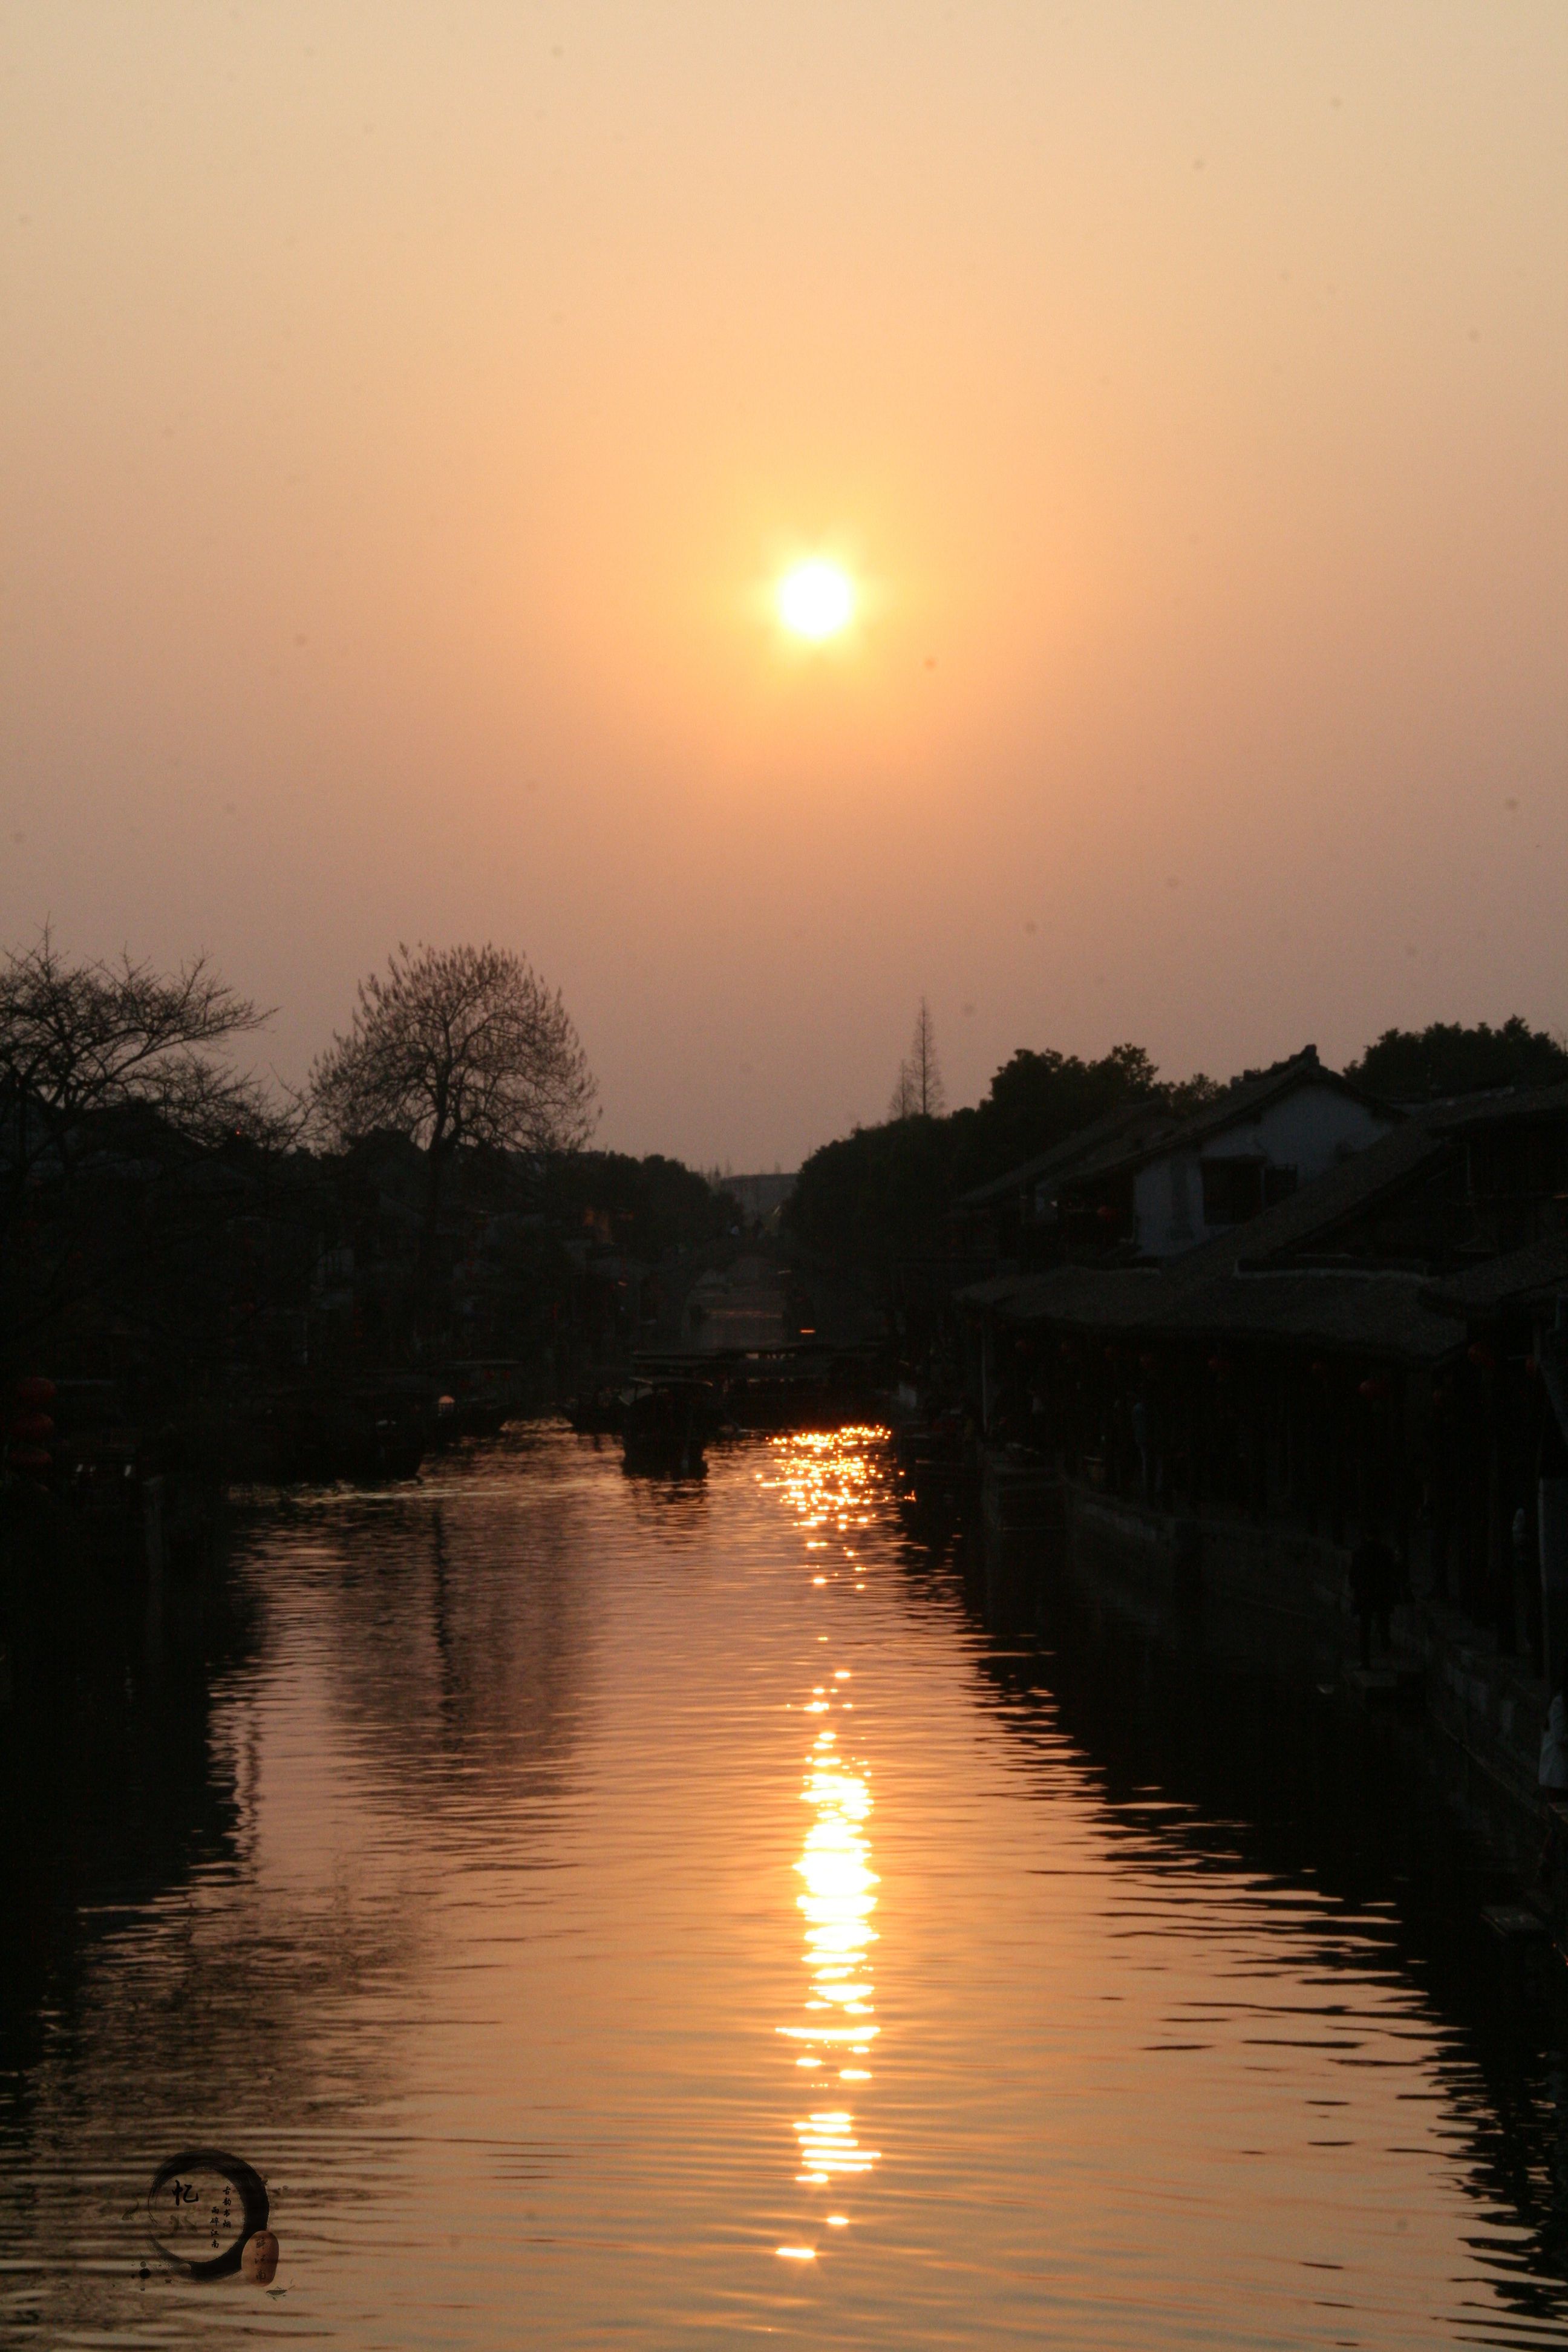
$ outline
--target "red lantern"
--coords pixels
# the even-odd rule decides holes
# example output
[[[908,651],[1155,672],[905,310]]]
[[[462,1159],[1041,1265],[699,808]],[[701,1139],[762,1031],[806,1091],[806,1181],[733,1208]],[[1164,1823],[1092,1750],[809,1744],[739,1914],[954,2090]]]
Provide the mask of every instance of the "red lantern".
[[[1059,1344],[1059,1355],[1065,1360],[1070,1360],[1075,1352],[1073,1345],[1070,1341],[1064,1339]]]
[[[47,1451],[34,1446],[11,1450],[9,1456],[11,1466],[24,1471],[34,1472],[47,1471],[50,1465],[50,1455]]]
[[[1330,1367],[1326,1361],[1320,1360],[1313,1361],[1310,1367],[1311,1375],[1318,1380],[1325,1380],[1329,1375]]]
[[[1107,1361],[1112,1363],[1117,1362],[1119,1352],[1117,1347],[1113,1344],[1108,1344],[1104,1349],[1104,1355]]]
[[[35,1376],[23,1379],[15,1383],[11,1393],[15,1405],[21,1410],[39,1410],[53,1402],[56,1395],[56,1384],[46,1377]]]
[[[1495,1369],[1495,1357],[1491,1349],[1479,1341],[1471,1345],[1467,1351],[1469,1361],[1485,1372]]]
[[[1097,1208],[1096,1214],[1100,1222],[1109,1224],[1117,1222],[1118,1212],[1111,1204],[1102,1203]]]
[[[1524,1360],[1524,1370],[1528,1377],[1533,1379],[1540,1377],[1540,1367],[1537,1359],[1532,1355],[1528,1355]]]
[[[1208,1369],[1216,1375],[1223,1375],[1230,1370],[1229,1360],[1220,1354],[1216,1354],[1208,1359]]]
[[[1145,1351],[1140,1356],[1140,1361],[1142,1369],[1146,1371],[1152,1371],[1156,1370],[1158,1359],[1152,1352]]]
[[[43,1444],[54,1434],[55,1424],[51,1417],[46,1413],[31,1412],[23,1415],[12,1423],[9,1434],[12,1440],[26,1444]]]
[[[1391,1384],[1385,1377],[1374,1376],[1363,1381],[1359,1385],[1359,1393],[1369,1402],[1377,1402],[1385,1398],[1391,1393]]]

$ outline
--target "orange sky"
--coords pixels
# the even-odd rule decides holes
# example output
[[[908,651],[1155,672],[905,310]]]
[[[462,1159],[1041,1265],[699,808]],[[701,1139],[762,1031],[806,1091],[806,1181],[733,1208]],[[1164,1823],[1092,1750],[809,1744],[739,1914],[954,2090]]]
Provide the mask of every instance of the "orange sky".
[[[1507,1015],[1568,1028],[1563,674],[1568,8],[1495,0],[941,5],[923,0],[6,0],[2,6],[5,509],[0,939],[20,942],[47,916],[71,950],[211,950],[239,985],[280,1007],[268,1050],[294,1076],[393,943],[489,937],[523,949],[566,993],[602,1084],[606,1143],[766,1168],[883,1110],[923,989],[954,1101],[972,1099],[1017,1044],[1095,1053],[1134,1037],[1173,1073],[1275,1057],[1310,1040],[1342,1058],[1387,1024]],[[852,639],[812,653],[782,645],[765,589],[792,554],[840,553],[867,587]]]

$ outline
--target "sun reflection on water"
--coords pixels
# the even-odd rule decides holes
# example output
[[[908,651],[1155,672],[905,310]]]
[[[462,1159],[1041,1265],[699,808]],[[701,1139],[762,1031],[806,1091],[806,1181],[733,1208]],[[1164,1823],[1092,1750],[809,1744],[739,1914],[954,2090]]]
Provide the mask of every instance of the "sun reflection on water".
[[[831,1432],[800,1433],[773,1441],[776,1477],[764,1483],[776,1486],[807,1533],[809,1549],[829,1549],[832,1534],[846,1535],[872,1525],[872,1508],[884,1483],[884,1470],[876,1449],[889,1432],[874,1425],[856,1425]],[[845,1547],[845,1557],[855,1559],[853,1545]]]
[[[799,2184],[818,2189],[870,2173],[881,2152],[863,2144],[840,2086],[871,2081],[867,2060],[878,2035],[871,1958],[878,1885],[867,1828],[873,1804],[868,1762],[840,1747],[840,1733],[826,1721],[816,1732],[806,1757],[802,1798],[812,1816],[795,1870],[805,1884],[796,1902],[805,1922],[804,1958],[809,1979],[802,2021],[779,2027],[780,2037],[796,2045],[795,2066],[806,2075],[822,2077],[826,2098],[795,2121]],[[801,1524],[808,1554],[838,1548],[848,1569],[846,1585],[858,1591],[865,1566],[844,1538],[868,1526],[880,1476],[874,1442],[885,1433],[867,1427],[776,1441],[777,1486]],[[844,1686],[853,1682],[852,1668],[830,1667],[800,1705],[805,1715],[819,1718],[854,1711]],[[837,1581],[817,1572],[810,1580],[815,1590]],[[847,2215],[825,2216],[833,2228],[847,2227]]]
[[[805,1885],[796,1902],[805,1920],[805,1956],[810,1979],[805,2022],[780,2027],[781,2035],[799,2045],[796,2064],[809,2073],[868,2053],[877,2034],[869,1951],[877,1937],[872,1923],[878,1880],[869,1864],[869,1843],[864,1827],[873,1805],[864,1768],[838,1754],[836,1732],[824,1728],[812,1743],[803,1796],[814,1815],[795,1870]],[[823,2105],[795,2122],[803,2185],[820,2186],[870,2170],[879,2152],[860,2144],[848,2106]],[[838,2067],[840,2080],[870,2080],[868,2069]]]

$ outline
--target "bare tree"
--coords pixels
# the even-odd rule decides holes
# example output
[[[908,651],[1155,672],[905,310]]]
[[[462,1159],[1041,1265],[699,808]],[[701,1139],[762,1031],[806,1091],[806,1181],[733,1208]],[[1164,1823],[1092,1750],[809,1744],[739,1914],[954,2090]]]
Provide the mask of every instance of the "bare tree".
[[[889,1103],[888,1118],[889,1122],[900,1122],[913,1117],[918,1109],[918,1097],[909,1060],[900,1062],[897,1081]]]
[[[207,1235],[225,1213],[212,1190],[194,1192],[184,1175],[207,1150],[240,1136],[265,1146],[286,1142],[293,1129],[289,1114],[227,1059],[226,1049],[268,1016],[233,992],[201,957],[166,976],[125,952],[117,962],[69,962],[47,928],[30,949],[0,954],[0,1354],[60,1337],[68,1318],[109,1299],[153,1298],[183,1312],[190,1286],[170,1270],[195,1232]],[[136,1192],[133,1213],[124,1207],[127,1181]]]
[[[945,1107],[945,1090],[937,1059],[933,1025],[927,1001],[922,994],[908,1066],[916,1108],[921,1116],[940,1117]]]
[[[558,992],[552,992],[522,957],[490,945],[438,950],[421,945],[392,955],[385,976],[373,974],[361,983],[352,1025],[312,1066],[309,1091],[316,1115],[338,1141],[347,1143],[377,1129],[395,1129],[424,1148],[427,1157],[425,1257],[427,1275],[447,1166],[464,1145],[483,1145],[508,1151],[548,1152],[581,1146],[592,1131],[595,1087],[580,1042]]]
[[[919,1116],[940,1117],[945,1107],[945,1090],[936,1055],[934,1030],[927,1001],[922,994],[910,1055],[900,1063],[898,1076],[889,1102],[888,1117],[891,1123]]]
[[[32,949],[0,958],[0,1161],[7,1206],[38,1180],[68,1176],[102,1130],[103,1115],[135,1104],[151,1109],[185,1138],[210,1146],[237,1132],[273,1141],[284,1122],[257,1082],[222,1059],[218,1048],[260,1027],[270,1015],[237,995],[201,956],[167,977],[125,953],[117,963],[68,964],[47,928]]]

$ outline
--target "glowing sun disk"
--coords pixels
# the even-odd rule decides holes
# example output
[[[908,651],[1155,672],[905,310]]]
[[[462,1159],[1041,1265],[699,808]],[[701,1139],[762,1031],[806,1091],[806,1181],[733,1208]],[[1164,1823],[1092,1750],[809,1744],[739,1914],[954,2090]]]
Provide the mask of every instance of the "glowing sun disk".
[[[852,583],[843,569],[825,560],[813,560],[795,566],[784,575],[777,589],[777,610],[783,624],[794,634],[819,642],[841,631],[853,616],[856,598]]]

